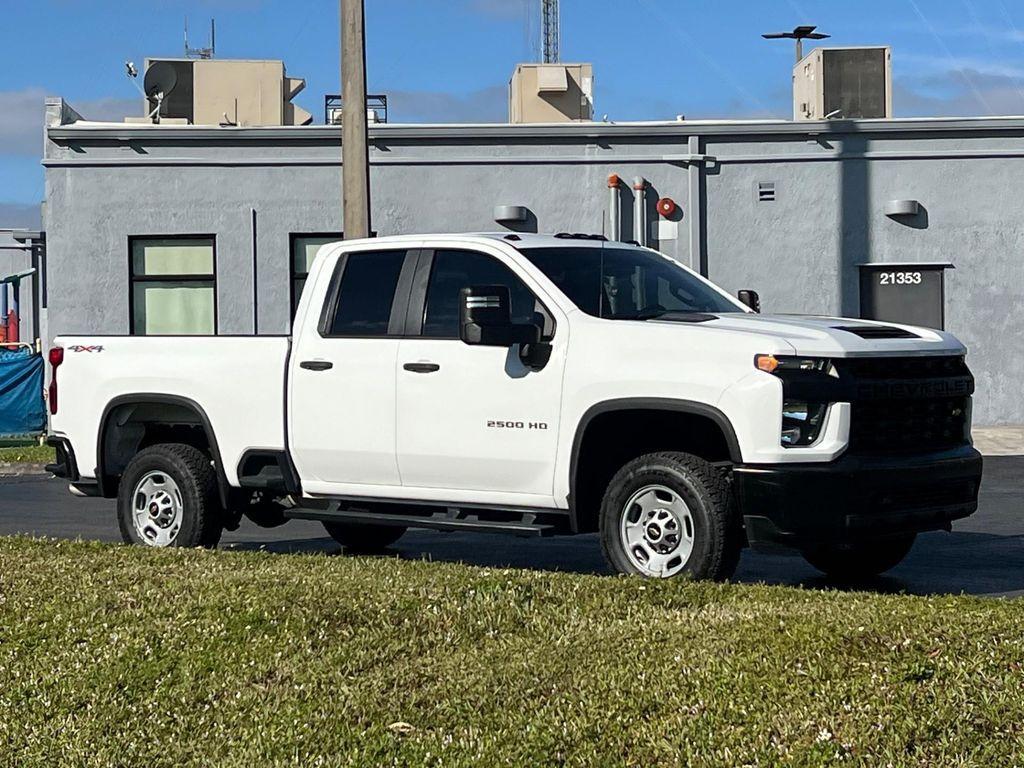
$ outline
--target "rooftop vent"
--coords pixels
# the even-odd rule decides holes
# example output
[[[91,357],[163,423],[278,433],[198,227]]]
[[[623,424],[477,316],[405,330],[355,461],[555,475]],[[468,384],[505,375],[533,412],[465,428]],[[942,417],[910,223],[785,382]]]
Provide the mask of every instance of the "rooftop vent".
[[[892,92],[891,49],[887,47],[852,47],[848,48],[817,48],[798,62],[793,71],[794,120],[884,118],[892,118]]]
[[[578,121],[589,121],[593,119],[593,69],[591,64],[584,63],[578,64],[547,63],[543,64],[518,64],[510,81],[509,98],[509,122],[514,123],[556,123]]]

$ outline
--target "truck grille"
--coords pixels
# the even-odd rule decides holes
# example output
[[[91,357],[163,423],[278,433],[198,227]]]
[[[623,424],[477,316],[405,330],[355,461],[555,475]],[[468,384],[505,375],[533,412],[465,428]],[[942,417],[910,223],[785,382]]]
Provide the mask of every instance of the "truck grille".
[[[868,454],[925,452],[956,447],[966,443],[969,412],[969,398],[973,391],[973,379],[962,357],[876,358],[845,361],[844,370],[855,379],[856,395],[851,404],[851,422],[850,451]]]
[[[852,403],[850,446],[853,451],[865,453],[888,453],[917,452],[955,447],[966,443],[967,398],[940,398],[942,399],[858,402]]]
[[[841,361],[841,367],[859,379],[901,379],[970,376],[970,372],[963,357],[957,356],[926,356],[924,357],[903,357],[855,358]]]

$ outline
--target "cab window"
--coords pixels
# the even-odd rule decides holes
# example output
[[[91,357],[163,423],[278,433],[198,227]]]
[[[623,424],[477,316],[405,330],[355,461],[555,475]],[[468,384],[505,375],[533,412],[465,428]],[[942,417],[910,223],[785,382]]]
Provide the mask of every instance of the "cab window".
[[[502,285],[508,287],[511,299],[512,323],[537,324],[546,335],[551,333],[553,325],[550,315],[533,293],[508,267],[489,255],[465,250],[436,250],[434,256],[427,290],[421,336],[429,338],[459,339],[459,296],[462,288],[478,285]]]
[[[403,251],[358,252],[345,256],[333,311],[325,326],[326,336],[354,336],[359,337],[387,335],[397,286],[407,252]]]

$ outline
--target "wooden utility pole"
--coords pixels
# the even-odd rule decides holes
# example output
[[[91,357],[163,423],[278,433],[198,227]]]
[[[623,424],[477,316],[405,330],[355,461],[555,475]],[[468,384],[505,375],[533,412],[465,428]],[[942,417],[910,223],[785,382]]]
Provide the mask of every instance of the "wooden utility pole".
[[[348,239],[368,237],[370,233],[370,210],[366,86],[364,15],[363,0],[340,0],[342,105],[343,210],[344,236]]]

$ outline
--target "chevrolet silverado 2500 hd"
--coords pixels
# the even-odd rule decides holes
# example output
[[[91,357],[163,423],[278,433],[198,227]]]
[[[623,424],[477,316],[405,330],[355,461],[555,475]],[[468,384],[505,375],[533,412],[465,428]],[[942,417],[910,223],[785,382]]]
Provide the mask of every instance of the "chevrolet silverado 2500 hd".
[[[54,473],[69,480],[73,493],[114,497],[124,540],[154,546],[213,546],[245,516],[267,527],[295,518],[321,520],[331,535],[352,550],[388,547],[409,527],[538,535],[598,532],[608,562],[620,572],[662,577],[728,578],[743,546],[797,548],[815,567],[834,575],[876,574],[899,563],[920,531],[942,529],[976,510],[982,462],[969,437],[973,382],[961,343],[943,331],[850,319],[760,315],[695,273],[658,252],[589,235],[406,236],[342,242],[321,248],[298,306],[292,336],[184,337],[60,336],[50,351],[51,443],[58,453]]]

